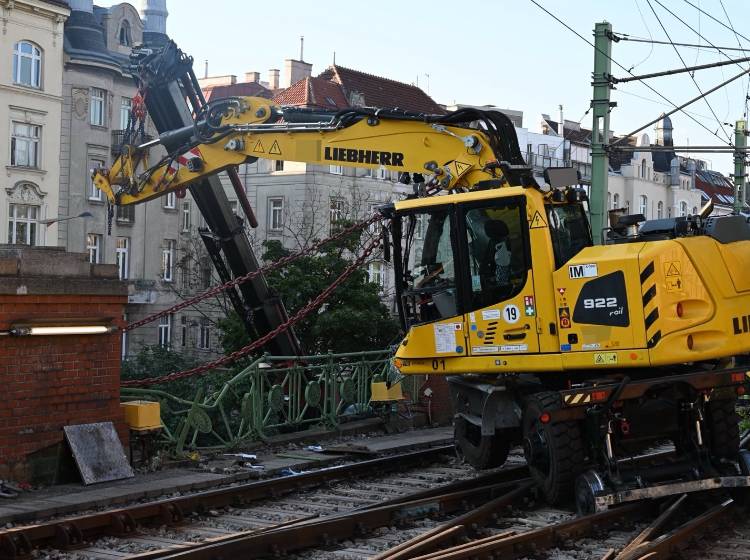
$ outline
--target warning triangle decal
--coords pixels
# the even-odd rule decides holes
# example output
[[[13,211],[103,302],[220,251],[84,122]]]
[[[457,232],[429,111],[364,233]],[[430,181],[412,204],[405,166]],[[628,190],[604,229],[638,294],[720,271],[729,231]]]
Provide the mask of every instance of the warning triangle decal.
[[[539,211],[536,211],[531,221],[530,225],[530,229],[542,228],[546,228],[547,224]]]
[[[676,267],[674,263],[670,263],[670,264],[667,271],[666,276],[679,276],[680,272],[678,268]]]
[[[470,164],[462,162],[456,161],[454,163],[457,176],[460,176],[468,170],[471,166]]]
[[[269,151],[269,154],[276,155],[281,155],[281,151],[277,141],[274,141]]]
[[[260,153],[265,153],[265,152],[264,148],[260,139],[259,139],[255,145],[254,149],[253,147],[253,152]]]

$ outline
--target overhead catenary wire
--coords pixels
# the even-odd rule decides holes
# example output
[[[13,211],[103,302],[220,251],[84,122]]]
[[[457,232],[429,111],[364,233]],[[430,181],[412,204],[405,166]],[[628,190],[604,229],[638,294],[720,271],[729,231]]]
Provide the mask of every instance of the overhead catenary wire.
[[[694,71],[688,72],[688,73],[692,81],[703,97],[702,98],[716,120],[718,126],[717,131],[720,130],[726,135],[729,142],[731,143],[731,137],[727,131],[723,127],[723,122],[718,117],[702,89],[695,78]],[[647,3],[653,14],[666,36],[669,42],[673,43],[670,35],[653,6],[650,0],[646,0]],[[688,70],[688,66],[679,50],[676,46],[672,45],[674,50],[681,62],[684,68]]]
[[[648,39],[621,33],[613,33],[617,38],[621,40],[635,43],[639,43],[672,46],[691,48],[708,51],[714,51],[718,50],[732,52],[747,52],[748,48],[742,48],[722,46],[708,46],[700,44],[676,42],[671,43],[667,41]]]
[[[645,28],[650,38],[653,39],[650,29],[644,17],[638,0],[634,0],[635,4]],[[654,46],[652,42],[648,55],[644,59],[630,67],[630,71],[634,70],[638,66],[639,66],[649,60],[653,53],[654,49]]]
[[[608,58],[614,64],[632,76],[635,75],[609,55],[596,48],[594,44],[570,26],[557,16],[548,10],[536,0],[528,0],[546,13],[560,24],[593,48]],[[728,142],[704,124],[696,119],[687,112],[683,108],[700,98],[694,99],[689,102],[678,107],[675,103],[661,93],[649,84],[641,80],[645,87],[666,101],[672,106],[676,108],[671,114],[677,111],[681,111],[693,121],[712,135],[718,138],[720,141],[731,145],[731,142]]]
[[[734,35],[739,47],[742,48],[742,45],[739,36],[724,5],[723,0],[720,0],[720,4],[729,25]],[[748,100],[750,97],[750,76],[749,74],[747,88],[745,94],[744,106],[745,106],[743,117],[746,118],[748,111]],[[702,12],[699,10],[699,14]],[[744,48],[742,52],[745,52]]]

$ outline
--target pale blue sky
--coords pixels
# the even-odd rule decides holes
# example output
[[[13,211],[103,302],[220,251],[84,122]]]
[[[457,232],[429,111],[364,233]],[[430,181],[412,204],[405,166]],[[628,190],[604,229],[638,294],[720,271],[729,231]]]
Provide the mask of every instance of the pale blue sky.
[[[563,104],[565,118],[578,121],[588,108],[591,95],[590,76],[593,66],[593,49],[527,0],[421,1],[394,1],[334,3],[287,0],[280,4],[242,0],[168,0],[168,33],[196,62],[196,73],[202,77],[204,60],[208,59],[210,75],[259,71],[265,80],[269,68],[282,68],[284,58],[298,58],[300,34],[305,36],[304,56],[317,74],[331,64],[335,50],[337,64],[411,83],[417,81],[425,91],[429,74],[429,94],[440,103],[492,104],[524,111],[524,125],[532,131],[539,130],[539,116],[543,111],[557,117],[559,104]],[[667,40],[646,0],[537,0],[587,38],[591,38],[594,23],[605,19],[613,24],[614,31],[635,36]],[[639,82],[619,85],[612,98],[619,104],[612,112],[612,128],[619,133],[629,132],[671,107]],[[682,66],[672,46],[622,42],[614,45],[613,58],[638,75]],[[659,0],[717,46],[738,47],[734,34],[700,13],[684,0]],[[732,122],[743,117],[748,81],[747,76],[708,97],[720,122]],[[649,84],[678,105],[699,93],[688,74],[650,80]],[[681,113],[673,117],[676,144],[718,144],[720,140]],[[707,44],[654,1],[650,1],[674,42]],[[722,0],[735,29],[750,37],[750,19],[747,0]],[[695,74],[703,92],[740,71],[736,64]],[[714,51],[682,48],[683,58],[688,65],[703,64],[725,58]],[[714,132],[719,126],[705,102],[700,101],[690,108],[696,118]],[[720,0],[690,0],[721,21],[727,23]],[[719,171],[730,172],[731,155],[706,155]],[[625,76],[625,72],[613,66],[614,76]],[[591,128],[590,113],[581,124]],[[742,40],[742,46],[750,48],[750,42]]]

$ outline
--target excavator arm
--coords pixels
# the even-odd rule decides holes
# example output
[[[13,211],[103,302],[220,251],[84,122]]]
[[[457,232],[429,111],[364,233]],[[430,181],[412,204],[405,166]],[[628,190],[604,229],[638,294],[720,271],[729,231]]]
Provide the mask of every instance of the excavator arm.
[[[439,116],[429,116],[398,111],[355,109],[334,113],[325,113],[276,107],[267,98],[237,97],[210,102],[196,117],[194,125],[165,133],[155,140],[139,146],[126,146],[110,170],[94,170],[93,183],[104,192],[112,203],[119,205],[135,204],[182,189],[212,175],[244,163],[251,163],[259,158],[388,170],[423,174],[429,190],[462,191],[481,186],[483,181],[492,180],[495,184],[529,185],[533,179],[521,156],[514,130],[508,119],[502,113],[465,110]],[[147,160],[148,148],[159,144],[178,147],[151,167]]]

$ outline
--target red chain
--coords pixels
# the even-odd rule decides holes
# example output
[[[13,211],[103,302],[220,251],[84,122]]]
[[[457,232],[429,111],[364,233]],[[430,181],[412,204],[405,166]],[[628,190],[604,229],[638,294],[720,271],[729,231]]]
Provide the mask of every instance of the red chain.
[[[172,373],[162,377],[154,377],[120,382],[122,387],[132,387],[147,386],[169,382],[206,373],[212,369],[233,363],[268,343],[268,342],[306,317],[314,310],[324,303],[333,292],[337,288],[358,269],[381,243],[381,239],[377,237],[369,244],[358,258],[345,268],[333,283],[301,309],[293,316],[265,335],[242,348],[228,355],[218,359],[184,371]]]
[[[226,290],[238,285],[249,281],[263,274],[285,266],[304,256],[317,252],[325,244],[344,238],[356,231],[361,230],[382,219],[381,215],[375,215],[369,219],[349,227],[334,235],[318,242],[299,252],[282,258],[268,266],[246,274],[216,286],[202,293],[181,302],[169,308],[127,325],[123,330],[129,331],[152,322],[158,319],[191,306],[207,298],[217,295]]]

